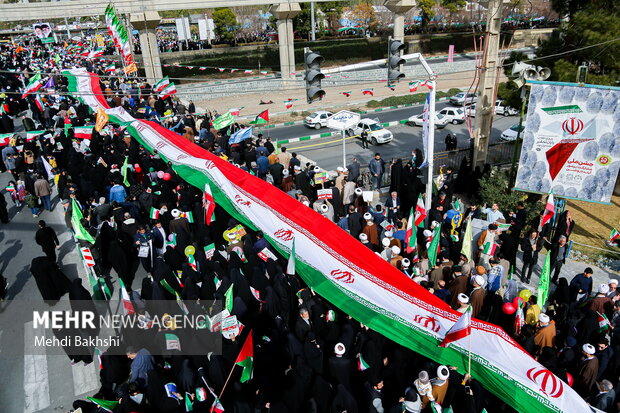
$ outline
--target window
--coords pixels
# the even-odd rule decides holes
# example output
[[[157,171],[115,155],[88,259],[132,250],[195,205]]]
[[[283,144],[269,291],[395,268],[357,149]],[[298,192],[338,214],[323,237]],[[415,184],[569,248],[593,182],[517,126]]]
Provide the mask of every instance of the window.
[[[381,125],[377,124],[371,124],[370,126],[370,130],[373,131],[377,131],[383,129]]]

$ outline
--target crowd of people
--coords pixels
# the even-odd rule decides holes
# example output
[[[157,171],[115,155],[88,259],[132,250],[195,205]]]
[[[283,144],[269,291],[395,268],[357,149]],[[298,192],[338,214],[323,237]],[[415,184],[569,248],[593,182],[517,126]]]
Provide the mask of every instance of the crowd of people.
[[[513,411],[471,376],[423,357],[364,326],[315,293],[297,274],[287,274],[286,260],[271,248],[261,232],[244,228],[220,206],[215,209],[216,221],[206,223],[201,190],[185,182],[156,152],[147,151],[121,127],[110,124],[84,141],[75,137],[75,126],[94,125],[95,115],[83,103],[67,94],[67,82],[58,69],[81,66],[101,75],[103,92],[110,107],[122,106],[136,118],[156,121],[232,164],[268,182],[330,220],[416,282],[462,313],[470,306],[474,317],[501,325],[536,360],[568,383],[593,405],[607,412],[618,412],[615,393],[620,371],[620,306],[616,280],[593,287],[591,268],[578,275],[562,272],[568,241],[575,225],[568,211],[541,226],[542,214],[529,223],[523,204],[505,205],[462,201],[472,189],[465,176],[447,167],[423,229],[417,232],[417,250],[408,254],[405,246],[408,213],[426,189],[419,178],[420,150],[408,162],[385,163],[378,152],[369,163],[373,190],[381,186],[386,168],[391,170],[390,196],[383,202],[367,202],[361,162],[355,158],[324,183],[314,178],[322,170],[316,165],[301,163],[296,154],[260,135],[231,145],[229,136],[244,125],[234,124],[218,131],[211,128],[215,115],[193,115],[194,109],[173,98],[159,99],[148,83],[106,76],[103,64],[42,47],[1,45],[0,49],[1,133],[12,133],[19,117],[26,131],[41,131],[31,139],[16,132],[3,148],[1,170],[10,174],[8,191],[18,212],[26,204],[35,218],[62,209],[68,230],[75,230],[73,208],[80,208],[82,226],[95,241],[78,241],[92,250],[96,272],[116,292],[122,280],[136,309],[148,311],[151,300],[184,300],[209,311],[209,302],[224,300],[233,284],[232,313],[244,327],[238,336],[222,337],[222,354],[185,355],[161,350],[168,327],[146,333],[148,340],[123,337],[121,356],[109,349],[101,355],[101,387],[94,398],[118,402],[113,412],[186,412],[182,394],[189,395],[195,412],[211,411],[217,394],[227,412],[423,412],[439,406],[458,412]],[[63,277],[53,250],[58,244],[47,230],[43,257],[34,258],[31,270],[44,300],[57,300],[65,294],[89,301],[93,293],[76,282],[57,281]],[[527,284],[540,270],[536,260],[543,248],[551,254],[555,290],[546,304],[532,294],[526,300],[523,325],[501,310],[504,303],[511,303],[519,296],[519,281]],[[40,110],[32,95],[19,99],[25,80],[37,72],[54,80],[54,93],[43,95],[44,107]],[[241,370],[233,367],[249,333],[254,339],[253,379],[241,383]],[[487,220],[470,253],[462,249],[465,226],[477,219]],[[429,262],[427,249],[438,226],[440,236],[436,262]],[[73,405],[85,412],[97,412],[97,404],[79,399]],[[93,357],[73,354],[66,351],[72,362],[92,362]],[[0,196],[0,219],[11,226],[3,204]],[[318,199],[318,189],[332,189],[329,199]],[[598,328],[601,314],[610,321],[610,328]],[[518,247],[523,251],[523,267],[516,268]],[[260,253],[268,248],[275,258],[264,259]],[[195,252],[192,261],[184,252],[191,246]],[[190,338],[181,337],[180,349],[189,344]],[[174,382],[177,392],[166,392],[168,384]],[[204,250],[213,244],[215,253]],[[62,56],[51,65],[55,54]]]

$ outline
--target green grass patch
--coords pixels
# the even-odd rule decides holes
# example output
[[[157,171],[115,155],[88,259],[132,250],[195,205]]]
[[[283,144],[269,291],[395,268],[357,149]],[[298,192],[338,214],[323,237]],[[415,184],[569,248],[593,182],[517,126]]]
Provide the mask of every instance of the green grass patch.
[[[418,93],[410,95],[394,96],[390,97],[379,100],[372,100],[367,103],[368,108],[374,108],[394,106],[398,106],[408,104],[419,104],[424,102],[426,98],[426,93]],[[440,91],[436,92],[436,98],[441,98],[453,96],[457,93],[461,92],[461,89],[453,88],[447,91]]]

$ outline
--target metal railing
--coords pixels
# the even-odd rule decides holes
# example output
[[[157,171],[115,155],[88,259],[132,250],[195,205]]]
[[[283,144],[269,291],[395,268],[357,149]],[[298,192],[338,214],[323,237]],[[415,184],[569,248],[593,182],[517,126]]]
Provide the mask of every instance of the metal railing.
[[[449,166],[453,168],[454,172],[457,172],[463,159],[466,157],[472,158],[473,148],[463,148],[450,151],[435,152],[434,156],[433,175],[438,175],[441,167]],[[487,158],[490,165],[495,166],[511,164],[515,142],[501,142],[489,145]],[[371,183],[370,174],[367,166],[361,170],[360,178],[362,186],[369,188]],[[382,187],[390,186],[391,180],[391,168],[389,163],[386,163],[386,171],[383,175],[382,180]],[[404,166],[411,158],[401,158]]]

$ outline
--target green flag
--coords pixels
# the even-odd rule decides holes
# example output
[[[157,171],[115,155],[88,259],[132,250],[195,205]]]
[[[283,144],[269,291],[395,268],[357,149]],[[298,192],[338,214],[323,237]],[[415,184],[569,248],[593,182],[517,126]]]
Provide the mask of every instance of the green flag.
[[[225,308],[230,312],[232,312],[233,306],[233,290],[234,284],[231,284],[229,288],[225,293]]]
[[[234,122],[234,118],[232,114],[228,112],[225,114],[220,116],[213,121],[213,128],[217,130],[222,129],[230,125]]]
[[[76,239],[84,240],[94,244],[95,242],[94,238],[90,235],[82,225],[81,220],[83,216],[80,208],[74,197],[72,200],[72,215],[71,220]]]
[[[463,238],[462,243],[461,254],[466,256],[469,261],[473,260],[472,259],[472,244],[473,238],[472,227],[473,227],[471,219],[468,219],[467,226]]]
[[[545,304],[548,297],[550,277],[550,254],[548,253],[545,259],[545,261],[541,271],[540,276],[538,288],[538,302],[541,307]]]
[[[437,225],[433,232],[433,238],[428,248],[428,258],[429,268],[431,268],[435,265],[437,258],[439,247],[439,243],[441,235],[441,226]]]
[[[193,406],[191,398],[189,395],[190,394],[186,392],[185,395],[185,411],[188,412],[192,412],[193,410]]]
[[[99,406],[107,411],[112,412],[113,410],[119,402],[117,401],[111,401],[100,399],[99,399],[92,397],[87,397],[87,399]]]
[[[128,156],[126,156],[123,164],[121,168],[121,172],[124,180],[123,181],[123,185],[127,187],[131,186],[130,185],[127,178],[128,170]]]

